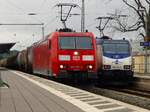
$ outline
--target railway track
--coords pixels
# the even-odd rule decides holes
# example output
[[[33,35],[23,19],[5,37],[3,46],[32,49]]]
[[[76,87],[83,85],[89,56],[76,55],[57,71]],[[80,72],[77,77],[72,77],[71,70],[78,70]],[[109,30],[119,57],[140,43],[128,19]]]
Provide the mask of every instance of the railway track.
[[[125,93],[138,96],[148,98],[150,98],[150,91],[145,90],[143,89],[129,88],[124,89],[118,88],[109,88],[112,90]]]
[[[145,90],[141,89],[129,88],[115,88],[113,87],[101,88],[91,85],[87,86],[82,86],[77,88],[79,88],[93,93],[107,97],[121,101],[127,103],[137,106],[147,109],[149,109],[150,111],[150,91]]]
[[[103,95],[104,92],[105,94],[108,90],[108,92],[112,91],[124,94],[132,95],[134,96],[146,98],[150,99],[150,90],[147,90],[143,88],[137,88],[136,86],[134,87],[135,86],[131,87],[122,87],[124,88],[118,87],[112,87],[108,86],[110,87],[105,86],[107,87],[102,87],[96,86],[93,84],[92,83],[88,85],[83,83],[84,84],[79,83],[81,84],[70,83],[69,81],[69,83],[65,81],[66,82],[60,82],[74,87],[75,87],[91,92],[97,94]]]

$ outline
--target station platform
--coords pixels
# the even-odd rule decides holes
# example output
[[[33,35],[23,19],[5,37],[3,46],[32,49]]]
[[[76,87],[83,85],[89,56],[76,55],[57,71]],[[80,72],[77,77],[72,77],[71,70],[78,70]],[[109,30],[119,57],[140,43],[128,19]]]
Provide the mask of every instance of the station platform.
[[[150,79],[150,73],[145,74],[143,73],[136,73],[135,72],[134,77],[146,79]]]
[[[44,89],[29,81],[11,72],[7,71],[1,71],[1,76],[3,81],[6,82],[9,86],[9,88],[3,87],[5,88],[0,88],[0,98],[1,96],[0,103],[0,112],[85,112],[70,103],[60,98]]]
[[[10,87],[4,87],[0,88],[0,112],[150,112],[150,110],[148,110],[138,107],[131,105],[118,101],[98,95],[82,90],[62,84],[49,80],[45,79],[35,76],[17,71],[7,70],[2,70],[0,71],[2,80],[7,83]]]

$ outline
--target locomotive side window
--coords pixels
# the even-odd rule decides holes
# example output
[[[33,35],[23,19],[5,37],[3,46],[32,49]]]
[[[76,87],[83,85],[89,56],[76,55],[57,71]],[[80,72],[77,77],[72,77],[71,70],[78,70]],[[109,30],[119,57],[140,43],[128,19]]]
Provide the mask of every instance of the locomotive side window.
[[[51,40],[49,40],[49,44],[48,45],[50,50],[51,48]]]
[[[88,37],[59,37],[59,48],[62,49],[93,49],[92,40],[92,38]]]

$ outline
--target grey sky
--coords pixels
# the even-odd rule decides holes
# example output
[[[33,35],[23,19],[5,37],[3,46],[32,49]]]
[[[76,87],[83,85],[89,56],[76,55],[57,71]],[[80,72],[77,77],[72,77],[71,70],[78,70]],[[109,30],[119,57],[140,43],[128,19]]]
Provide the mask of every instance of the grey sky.
[[[62,27],[62,25],[58,16],[59,16],[59,11],[60,11],[57,7],[53,7],[58,3],[75,3],[81,6],[81,0],[0,0],[0,23],[44,23],[45,29],[45,35],[53,31],[58,28]],[[42,34],[41,27],[39,26],[0,26],[0,42],[18,42],[14,48],[15,49],[22,49],[30,45],[34,42],[42,38]],[[90,31],[94,32],[94,34],[98,36],[99,34],[98,30],[95,28],[98,24],[98,21],[94,20],[99,16],[104,16],[108,14],[106,13],[112,13],[116,10],[114,9],[127,10],[125,6],[124,8],[121,0],[113,0],[110,4],[108,1],[110,0],[85,0],[86,12],[86,28]],[[67,26],[71,28],[73,28],[78,31],[80,31],[80,16],[71,16],[67,22]],[[123,36],[133,37],[136,34],[123,34],[117,33],[115,34],[111,32],[106,32],[108,36],[113,36],[113,38],[117,38],[119,37],[123,38]],[[72,10],[72,13],[80,13],[80,9],[78,8]],[[36,13],[38,14],[33,16],[27,14],[29,13],[33,13],[31,12]]]

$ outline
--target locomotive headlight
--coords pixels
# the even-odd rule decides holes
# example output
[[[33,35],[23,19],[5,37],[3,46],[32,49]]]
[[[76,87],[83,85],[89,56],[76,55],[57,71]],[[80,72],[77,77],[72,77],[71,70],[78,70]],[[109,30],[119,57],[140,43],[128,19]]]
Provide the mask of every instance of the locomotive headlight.
[[[93,66],[91,65],[88,66],[89,69],[93,69]]]
[[[94,60],[94,56],[92,55],[83,55],[82,58],[83,61],[93,61]]]
[[[104,69],[111,69],[111,65],[103,65]]]
[[[70,61],[70,55],[59,55],[59,60],[62,61]]]
[[[74,55],[78,55],[78,52],[76,51],[75,50]]]
[[[60,65],[60,68],[63,69],[65,67],[62,65]]]
[[[124,65],[124,69],[131,69],[131,66],[129,65]]]

